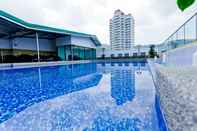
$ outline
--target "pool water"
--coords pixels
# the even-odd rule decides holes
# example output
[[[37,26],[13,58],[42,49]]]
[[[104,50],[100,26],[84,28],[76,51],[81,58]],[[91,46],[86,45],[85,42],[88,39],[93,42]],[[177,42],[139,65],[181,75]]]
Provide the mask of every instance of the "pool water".
[[[96,63],[76,64],[72,65],[32,68],[20,69],[4,70],[0,71],[0,131],[164,131],[162,120],[158,114],[159,110],[156,100],[156,94],[154,84],[146,62],[98,62]]]

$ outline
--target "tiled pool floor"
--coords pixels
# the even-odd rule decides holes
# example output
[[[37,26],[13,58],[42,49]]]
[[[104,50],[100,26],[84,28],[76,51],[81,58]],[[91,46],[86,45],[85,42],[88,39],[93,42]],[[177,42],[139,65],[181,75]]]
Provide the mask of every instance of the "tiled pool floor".
[[[95,63],[60,66],[36,68],[20,69],[14,70],[0,71],[0,123],[0,131],[161,131],[159,124],[155,106],[155,90],[151,75],[147,68],[146,63],[133,63],[129,62],[119,63]]]

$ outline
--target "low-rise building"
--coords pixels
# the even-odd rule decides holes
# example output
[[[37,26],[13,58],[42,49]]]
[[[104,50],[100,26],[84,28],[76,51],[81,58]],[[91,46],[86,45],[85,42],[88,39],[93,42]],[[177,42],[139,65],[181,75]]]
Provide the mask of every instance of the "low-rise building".
[[[32,62],[35,58],[37,62],[38,61],[45,59],[51,56],[57,56],[63,60],[77,60],[96,59],[96,48],[101,45],[99,41],[95,35],[93,35],[61,29],[34,24],[29,23],[21,19],[7,13],[3,11],[0,11],[0,62],[7,62],[8,56],[12,56],[15,57],[19,56],[24,55],[32,56]]]
[[[129,50],[121,50],[123,51],[116,50],[112,50],[109,45],[106,45],[104,44],[98,48],[97,49],[97,58],[119,58],[124,57],[122,58],[132,57],[147,56],[148,56],[150,48],[150,45],[141,45],[133,46],[133,48]]]

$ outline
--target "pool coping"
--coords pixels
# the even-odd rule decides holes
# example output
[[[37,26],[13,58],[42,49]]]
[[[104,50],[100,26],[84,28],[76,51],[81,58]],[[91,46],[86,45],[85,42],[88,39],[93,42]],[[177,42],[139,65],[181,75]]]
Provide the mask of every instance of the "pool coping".
[[[0,64],[0,70],[4,70],[15,69],[27,68],[38,67],[43,67],[54,66],[63,65],[76,64],[89,63],[93,61],[91,60],[82,60],[84,61],[80,60],[82,61],[62,61],[46,62],[39,62],[23,63],[12,63]]]
[[[0,64],[0,70],[18,69],[25,68],[40,67],[47,67],[52,66],[65,65],[76,64],[80,64],[94,62],[118,62],[116,61],[121,62],[133,61],[131,62],[138,61],[147,61],[147,59],[108,59],[110,60],[106,59],[102,59],[104,60],[86,60],[70,61],[61,61],[45,62],[36,62],[20,63],[6,63]]]
[[[156,76],[155,63],[153,59],[147,59],[148,67],[150,71],[153,81],[155,88],[159,88],[158,87],[158,85],[156,81]],[[157,91],[157,89],[156,90],[156,97],[158,97],[159,101],[158,100],[159,105],[162,118],[164,122],[165,130],[168,131],[169,131],[168,125],[167,122],[163,109],[161,107],[161,101],[160,96]]]

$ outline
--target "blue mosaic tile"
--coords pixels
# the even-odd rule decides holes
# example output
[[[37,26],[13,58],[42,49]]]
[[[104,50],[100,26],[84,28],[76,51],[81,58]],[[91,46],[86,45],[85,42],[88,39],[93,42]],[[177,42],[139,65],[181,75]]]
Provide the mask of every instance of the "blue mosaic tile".
[[[33,68],[9,70],[4,70],[0,71],[0,124],[0,130],[3,131],[36,131],[73,131],[77,130],[86,131],[159,131],[164,130],[158,126],[162,123],[160,123],[155,106],[155,90],[150,73],[145,62],[137,62],[133,63],[129,62],[124,62],[102,63],[96,63],[80,64],[60,66]]]

